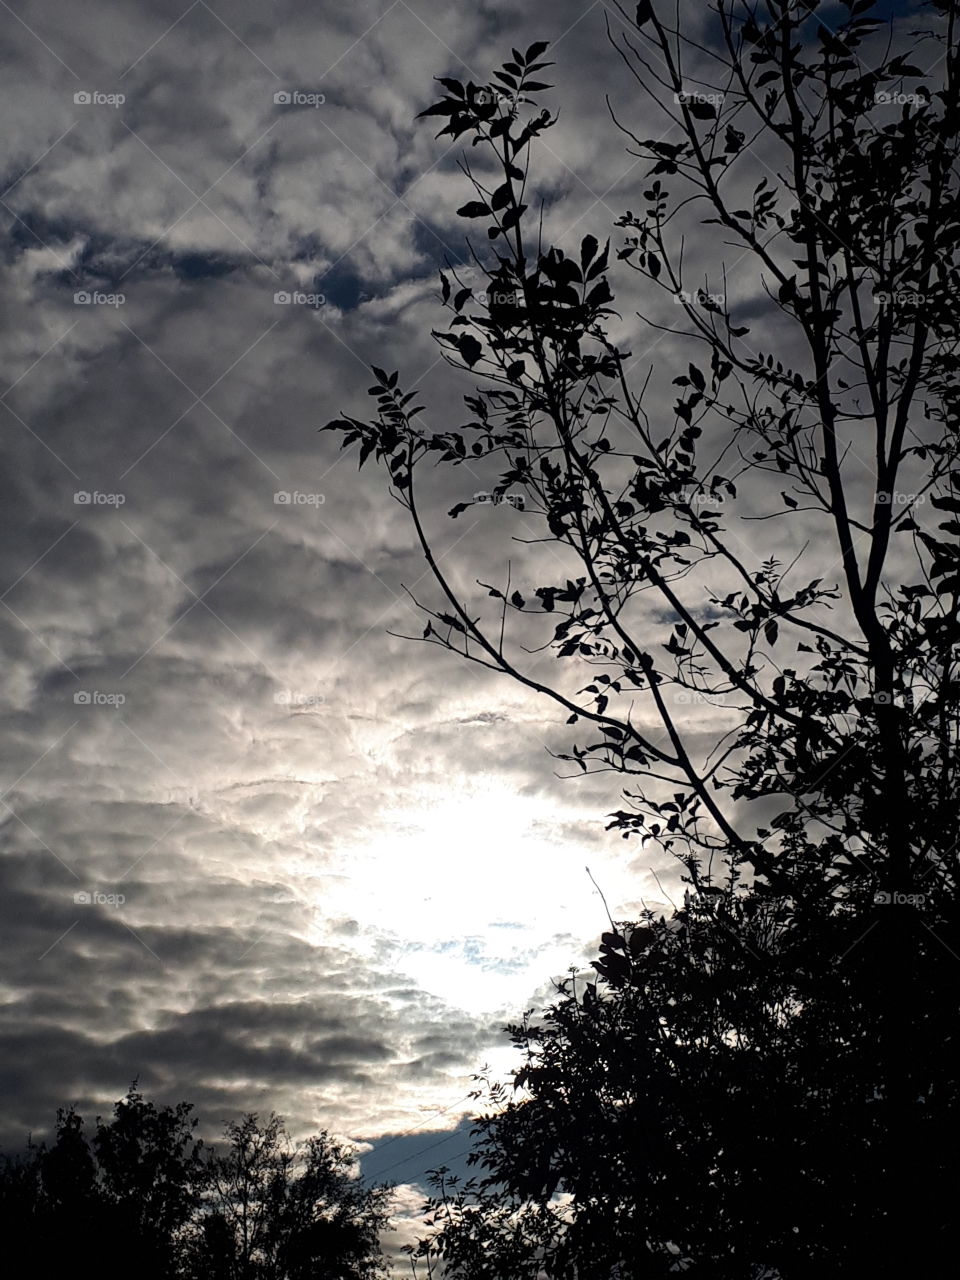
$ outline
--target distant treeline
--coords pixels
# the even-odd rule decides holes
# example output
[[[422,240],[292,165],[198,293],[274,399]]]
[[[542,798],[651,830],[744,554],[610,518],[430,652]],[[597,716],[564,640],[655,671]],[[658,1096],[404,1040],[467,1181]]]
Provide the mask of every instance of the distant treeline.
[[[68,1275],[78,1266],[89,1266],[101,1280],[195,1280],[371,1280],[386,1273],[378,1235],[388,1219],[389,1187],[363,1185],[354,1155],[324,1131],[295,1147],[275,1113],[262,1123],[254,1112],[226,1126],[224,1147],[209,1146],[194,1135],[198,1122],[189,1103],[159,1107],[143,1098],[134,1083],[108,1122],[98,1117],[91,1135],[74,1109],[59,1109],[52,1142],[28,1143],[25,1155],[0,1155],[0,1226],[9,1251],[41,1278]]]

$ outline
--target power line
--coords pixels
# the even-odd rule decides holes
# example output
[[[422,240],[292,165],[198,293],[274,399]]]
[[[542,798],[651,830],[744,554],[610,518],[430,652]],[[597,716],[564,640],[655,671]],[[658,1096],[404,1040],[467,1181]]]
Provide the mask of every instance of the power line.
[[[419,1158],[435,1148],[451,1140],[452,1138],[460,1136],[459,1130],[454,1130],[443,1138],[432,1144],[426,1148],[391,1165],[386,1170],[382,1170],[378,1176],[383,1176],[392,1170]],[[466,1154],[470,1149],[468,1146],[460,1155]]]
[[[430,1120],[440,1117],[471,1098],[473,1094],[468,1094],[441,1110],[427,1115],[420,1122],[403,1132],[390,1137],[374,1150],[378,1152],[383,1150],[394,1142],[413,1133],[419,1128]],[[371,1151],[368,1155],[375,1154]]]

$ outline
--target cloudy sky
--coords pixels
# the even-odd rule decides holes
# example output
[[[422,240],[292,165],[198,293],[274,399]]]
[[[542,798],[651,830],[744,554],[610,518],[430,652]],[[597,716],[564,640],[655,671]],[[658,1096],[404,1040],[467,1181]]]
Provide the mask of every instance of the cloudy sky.
[[[641,190],[643,169],[609,120],[603,92],[636,128],[647,110],[605,33],[622,22],[614,4],[559,0],[541,9],[497,0],[319,0],[195,0],[20,0],[0,6],[5,118],[0,204],[3,348],[0,588],[2,646],[2,1144],[18,1145],[68,1101],[92,1117],[137,1078],[151,1098],[194,1101],[209,1130],[247,1109],[280,1111],[298,1137],[323,1127],[385,1149],[365,1167],[403,1182],[466,1151],[471,1075],[485,1062],[504,1073],[513,1059],[500,1028],[550,992],[550,979],[588,961],[606,916],[583,867],[589,864],[617,918],[663,902],[673,870],[603,829],[620,796],[612,776],[564,782],[548,752],[570,746],[557,708],[434,648],[388,635],[424,627],[401,585],[432,598],[410,524],[377,473],[316,428],[342,412],[363,414],[371,362],[399,370],[439,425],[456,413],[466,385],[445,366],[429,329],[442,326],[436,267],[463,258],[461,149],[414,115],[436,99],[438,74],[484,82],[514,47],[549,38],[560,121],[536,156],[538,181],[552,193],[547,238],[574,249],[587,231],[604,239]],[[487,506],[435,529],[444,551],[468,536],[477,564],[503,565],[525,516]],[[761,293],[756,281],[730,279],[746,306]],[[458,482],[479,489],[487,477],[460,470]],[[437,509],[472,496],[449,487]]]

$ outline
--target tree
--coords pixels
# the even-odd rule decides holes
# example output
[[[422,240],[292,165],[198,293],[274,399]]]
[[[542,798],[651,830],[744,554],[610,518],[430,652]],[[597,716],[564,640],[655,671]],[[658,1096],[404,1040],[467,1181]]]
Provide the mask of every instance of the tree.
[[[115,1105],[113,1120],[108,1125],[98,1119],[93,1145],[99,1172],[99,1192],[108,1206],[114,1247],[123,1257],[140,1256],[139,1271],[160,1276],[172,1274],[181,1235],[197,1209],[206,1176],[202,1142],[193,1136],[197,1121],[191,1118],[192,1105],[182,1102],[173,1107],[156,1107],[131,1086],[126,1097]]]
[[[58,1275],[75,1265],[79,1240],[95,1258],[100,1276],[127,1276],[133,1269],[140,1276],[165,1280],[174,1274],[180,1235],[199,1203],[199,1194],[203,1181],[202,1144],[194,1138],[190,1104],[159,1108],[144,1099],[133,1083],[124,1099],[118,1101],[109,1124],[98,1118],[92,1143],[85,1137],[83,1119],[73,1108],[58,1110],[53,1144],[30,1145],[24,1159],[5,1158],[0,1181],[4,1235],[10,1247],[31,1258],[41,1274]]]
[[[956,0],[928,4],[929,32],[878,22],[871,0],[819,19],[817,0],[720,1],[706,35],[645,0],[609,39],[665,120],[645,139],[610,115],[649,166],[642,213],[625,212],[619,261],[651,291],[672,294],[695,358],[672,372],[677,401],[665,412],[663,378],[632,386],[630,354],[610,339],[609,245],[585,235],[574,258],[530,233],[532,143],[557,120],[536,106],[545,41],[518,52],[484,86],[441,77],[446,96],[425,110],[490,158],[458,215],[486,223],[488,250],[441,274],[441,300],[454,319],[437,337],[449,362],[482,378],[461,428],[432,432],[396,374],[374,366],[377,419],[340,418],[324,426],[384,464],[445,603],[431,609],[422,638],[544,694],[595,735],[559,759],[631,778],[609,827],[676,854],[689,895],[672,920],[610,923],[594,984],[567,987],[541,1027],[511,1028],[529,1058],[513,1081],[531,1095],[480,1121],[485,1182],[466,1193],[440,1174],[437,1237],[452,1276],[621,1274],[804,1275],[864,1264],[880,1275],[914,1272],[942,1239],[957,1182],[957,859],[960,554],[960,387],[958,351],[958,60]],[[427,456],[452,469],[502,464],[499,482],[448,514],[511,498],[525,536],[535,522],[577,568],[550,582],[478,584],[497,604],[492,618],[457,593],[441,567],[414,479]],[[758,338],[727,295],[723,244],[735,246],[738,276],[769,301]],[[701,222],[725,230],[702,286],[684,274],[684,237]],[[533,676],[528,660],[545,623],[558,672],[549,684]],[[734,724],[705,736],[701,716],[720,705]],[[590,668],[589,683],[575,689],[570,669]],[[802,559],[817,575],[796,583]]]
[[[255,1114],[228,1125],[225,1134],[230,1144],[225,1153],[213,1155],[208,1164],[209,1185],[203,1213],[195,1221],[184,1275],[227,1280],[311,1280],[321,1274],[329,1280],[371,1280],[384,1272],[378,1232],[387,1224],[388,1187],[366,1187],[356,1178],[350,1153],[325,1132],[309,1139],[299,1150],[292,1149],[280,1119],[273,1113],[263,1125]]]
[[[65,1275],[81,1255],[106,1280],[137,1274],[150,1280],[331,1280],[373,1280],[383,1272],[379,1233],[387,1221],[388,1186],[367,1187],[356,1177],[350,1152],[322,1131],[293,1150],[276,1115],[261,1125],[253,1114],[227,1126],[228,1148],[222,1154],[193,1137],[197,1122],[188,1103],[163,1108],[145,1100],[133,1084],[107,1124],[98,1117],[93,1142],[86,1141],[82,1117],[73,1109],[59,1109],[52,1145],[29,1143],[24,1157],[0,1156],[0,1225],[9,1250],[31,1261],[40,1276]]]

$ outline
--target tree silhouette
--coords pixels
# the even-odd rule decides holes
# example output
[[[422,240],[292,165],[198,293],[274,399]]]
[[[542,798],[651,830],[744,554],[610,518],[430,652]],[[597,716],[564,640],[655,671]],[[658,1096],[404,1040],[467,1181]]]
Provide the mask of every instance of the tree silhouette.
[[[323,1132],[293,1150],[278,1116],[261,1125],[253,1113],[227,1126],[228,1147],[221,1153],[194,1138],[191,1104],[157,1108],[132,1086],[107,1124],[98,1118],[92,1143],[86,1140],[82,1118],[72,1108],[59,1110],[52,1145],[29,1143],[25,1157],[0,1157],[0,1223],[9,1250],[45,1277],[66,1274],[80,1259],[107,1280],[134,1275],[160,1280],[371,1280],[384,1271],[378,1233],[386,1225],[389,1187],[367,1187],[357,1178],[349,1152]]]
[[[97,1274],[106,1277],[129,1275],[132,1269],[144,1277],[163,1280],[174,1275],[180,1234],[197,1206],[204,1176],[201,1155],[202,1144],[193,1138],[189,1104],[158,1108],[143,1099],[133,1083],[124,1099],[117,1102],[111,1122],[98,1121],[92,1143],[86,1139],[82,1117],[72,1108],[58,1110],[53,1143],[28,1146],[25,1158],[4,1158],[0,1176],[0,1198],[4,1235],[10,1248],[34,1264],[39,1274],[58,1275],[77,1265],[78,1249],[96,1259]]]
[[[549,697],[594,737],[559,757],[583,771],[611,770],[631,778],[609,826],[677,855],[688,895],[673,919],[612,923],[591,985],[566,984],[542,1025],[510,1028],[529,1057],[513,1082],[530,1096],[480,1120],[485,1180],[468,1191],[439,1173],[435,1239],[419,1250],[457,1276],[731,1275],[836,1273],[853,1263],[887,1276],[913,1272],[941,1246],[957,1181],[957,774],[960,569],[960,361],[958,357],[958,64],[956,0],[928,4],[929,31],[878,21],[873,0],[829,10],[812,0],[721,1],[705,34],[677,10],[644,1],[609,39],[660,115],[650,139],[612,118],[649,166],[641,213],[625,212],[619,260],[651,294],[671,294],[681,326],[646,323],[687,339],[694,356],[671,379],[631,384],[632,356],[611,339],[610,249],[588,233],[572,258],[532,226],[531,146],[557,119],[536,106],[546,42],[516,51],[486,86],[440,78],[446,95],[421,114],[447,120],[441,135],[468,136],[497,174],[463,165],[475,196],[457,212],[486,226],[487,247],[441,275],[441,301],[454,317],[437,338],[449,362],[486,382],[463,399],[472,419],[454,430],[431,431],[397,374],[375,367],[376,420],[343,417],[325,425],[385,465],[446,604],[430,609],[423,637]],[[546,540],[572,568],[549,581],[478,583],[497,603],[493,617],[455,591],[437,556],[414,478],[429,456],[455,473],[500,461],[500,480],[448,512],[499,505],[532,548]],[[720,228],[705,278],[693,287],[683,247],[701,224]],[[745,296],[768,298],[761,327],[728,294],[735,279]],[[532,674],[542,649],[558,659],[551,682]],[[530,574],[550,566],[531,550]]]
[[[181,1236],[198,1207],[206,1175],[202,1143],[193,1136],[196,1120],[191,1119],[192,1105],[183,1102],[174,1107],[156,1107],[131,1086],[126,1097],[115,1105],[113,1121],[107,1124],[98,1119],[93,1145],[98,1173],[98,1190],[110,1222],[111,1248],[121,1257],[141,1257],[140,1273],[162,1277],[173,1274]]]
[[[297,1150],[292,1147],[280,1119],[272,1114],[264,1124],[252,1113],[227,1126],[225,1134],[229,1145],[224,1153],[212,1155],[207,1164],[209,1179],[203,1211],[195,1220],[184,1274],[193,1278],[224,1277],[233,1280],[309,1280],[321,1276],[334,1280],[371,1280],[384,1272],[378,1234],[387,1222],[388,1187],[367,1187],[357,1179],[349,1151],[324,1133],[311,1138]]]

